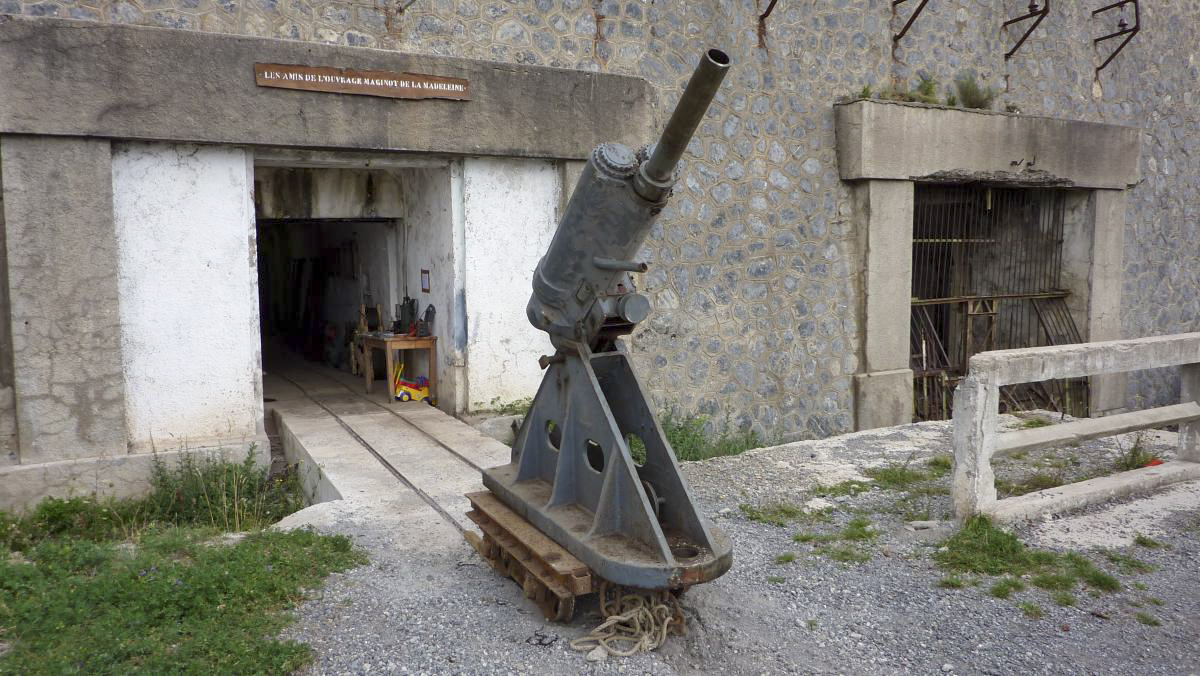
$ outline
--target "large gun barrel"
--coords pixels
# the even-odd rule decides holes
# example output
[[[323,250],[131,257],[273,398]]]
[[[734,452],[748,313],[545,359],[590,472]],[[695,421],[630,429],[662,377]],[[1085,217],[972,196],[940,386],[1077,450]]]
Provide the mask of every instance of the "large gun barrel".
[[[649,160],[618,143],[605,143],[594,149],[573,193],[548,250],[534,272],[533,293],[526,311],[532,325],[549,333],[556,347],[570,351],[572,343],[592,345],[606,325],[616,333],[626,332],[649,313],[649,302],[633,291],[628,272],[645,271],[645,266],[632,260],[664,205],[674,182],[675,167],[711,103],[729,67],[729,57],[715,48],[704,53]]]
[[[646,178],[659,184],[671,182],[675,168],[720,86],[730,62],[728,56],[720,50],[710,48],[700,61],[651,156],[642,166],[641,172]]]

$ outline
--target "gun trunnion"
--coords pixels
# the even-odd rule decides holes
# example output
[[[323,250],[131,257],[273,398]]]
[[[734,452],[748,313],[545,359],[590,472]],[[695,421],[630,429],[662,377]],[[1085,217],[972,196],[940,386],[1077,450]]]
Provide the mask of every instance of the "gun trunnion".
[[[698,513],[676,459],[618,337],[629,332],[650,313],[649,300],[635,292],[629,273],[647,270],[645,264],[632,261],[669,197],[678,162],[717,91],[730,63],[724,52],[715,49],[705,52],[652,153],[638,152],[615,142],[595,147],[578,182],[548,250],[536,268],[527,314],[533,325],[549,334],[557,353],[540,361],[547,371],[514,445],[510,464],[483,471],[483,483],[498,499],[609,583],[650,590],[678,589],[717,578],[732,566],[732,548],[729,539]],[[639,465],[630,452],[638,438],[646,459]]]

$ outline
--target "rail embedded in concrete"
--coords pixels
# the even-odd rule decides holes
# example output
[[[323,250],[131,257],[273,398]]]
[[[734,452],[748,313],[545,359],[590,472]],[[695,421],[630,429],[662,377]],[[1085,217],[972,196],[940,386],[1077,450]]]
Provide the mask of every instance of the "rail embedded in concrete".
[[[953,493],[955,514],[959,521],[979,513],[1007,522],[1071,510],[1114,498],[1148,491],[1169,483],[1200,478],[1200,332],[1138,339],[986,352],[970,358],[968,375],[954,393],[953,440],[955,459]],[[1045,427],[1001,433],[997,429],[1000,386],[1166,367],[1180,367],[1182,384],[1180,404]],[[991,461],[996,456],[1158,427],[1179,424],[1179,448],[1177,460],[1154,468],[1139,469],[997,501]]]

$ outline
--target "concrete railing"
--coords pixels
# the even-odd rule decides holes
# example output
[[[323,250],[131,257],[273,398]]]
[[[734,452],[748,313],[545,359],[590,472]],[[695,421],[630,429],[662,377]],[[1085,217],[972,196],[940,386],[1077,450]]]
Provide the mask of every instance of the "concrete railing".
[[[1172,482],[1200,478],[1200,332],[1149,338],[986,352],[971,357],[967,376],[954,393],[953,424],[954,468],[953,496],[955,515],[959,521],[976,514],[987,514],[1000,521],[1008,522],[1074,509],[1122,495],[1144,492]],[[1000,386],[1176,366],[1181,368],[1182,396],[1179,404],[1038,428],[999,433],[997,427]],[[1179,451],[1175,461],[997,501],[991,464],[993,457],[1145,429],[1179,424]]]

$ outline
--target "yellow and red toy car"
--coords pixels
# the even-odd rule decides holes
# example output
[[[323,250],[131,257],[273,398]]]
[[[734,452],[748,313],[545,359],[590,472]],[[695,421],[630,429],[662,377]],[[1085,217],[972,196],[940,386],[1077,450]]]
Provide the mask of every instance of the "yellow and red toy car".
[[[432,404],[429,389],[429,383],[426,377],[420,376],[414,381],[405,380],[401,377],[404,367],[402,363],[397,365],[394,381],[395,398],[400,401],[422,401]]]

